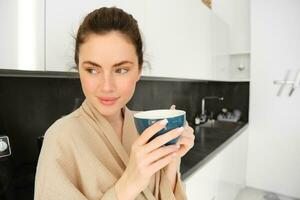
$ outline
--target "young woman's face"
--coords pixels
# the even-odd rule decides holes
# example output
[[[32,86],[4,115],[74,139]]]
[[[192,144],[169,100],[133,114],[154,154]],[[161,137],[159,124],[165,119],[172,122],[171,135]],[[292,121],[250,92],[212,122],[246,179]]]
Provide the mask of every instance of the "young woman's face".
[[[140,77],[140,72],[138,64],[138,59],[136,53],[135,48],[131,42],[125,38],[125,36],[118,32],[113,31],[102,35],[94,34],[90,34],[84,43],[80,45],[79,58],[79,72],[82,88],[86,98],[104,116],[111,116],[120,112],[121,108],[130,100],[134,93],[136,83]]]

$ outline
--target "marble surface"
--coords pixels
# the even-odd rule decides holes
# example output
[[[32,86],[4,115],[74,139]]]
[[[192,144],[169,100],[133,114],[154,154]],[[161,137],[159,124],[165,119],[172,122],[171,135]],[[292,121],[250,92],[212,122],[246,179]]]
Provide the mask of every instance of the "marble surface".
[[[195,142],[193,148],[182,158],[180,167],[181,177],[183,181],[197,170],[204,164],[210,160],[236,137],[243,132],[243,130],[247,127],[247,123],[241,122],[234,123],[228,122],[220,122],[210,126],[205,126],[201,125],[196,126],[192,125],[191,126],[194,130],[195,138]]]

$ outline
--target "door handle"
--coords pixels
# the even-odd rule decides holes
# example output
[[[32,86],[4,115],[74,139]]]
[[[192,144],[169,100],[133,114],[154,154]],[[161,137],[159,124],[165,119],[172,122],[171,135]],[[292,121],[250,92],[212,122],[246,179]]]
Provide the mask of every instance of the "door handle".
[[[300,69],[298,69],[294,81],[290,80],[288,80],[290,72],[290,70],[288,70],[284,79],[285,80],[275,80],[272,82],[276,85],[281,85],[277,93],[277,96],[280,96],[285,86],[287,85],[291,86],[291,88],[289,92],[289,96],[293,96],[292,95],[297,88],[298,86],[299,88],[300,82]]]
[[[299,86],[300,82],[300,70],[298,70],[293,84],[291,89],[289,93],[289,95],[290,97],[298,86]]]

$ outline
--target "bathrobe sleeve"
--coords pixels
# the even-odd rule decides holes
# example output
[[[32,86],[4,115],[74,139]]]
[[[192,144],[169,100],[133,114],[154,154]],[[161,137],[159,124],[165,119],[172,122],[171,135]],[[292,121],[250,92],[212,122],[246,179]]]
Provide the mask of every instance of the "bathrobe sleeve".
[[[57,131],[47,131],[44,138],[43,145],[41,150],[37,167],[35,184],[35,188],[34,199],[37,200],[96,200],[118,200],[116,194],[115,190],[115,186],[113,185],[105,191],[100,190],[95,192],[97,195],[93,196],[95,197],[85,195],[82,191],[83,191],[83,187],[91,187],[88,185],[82,185],[80,178],[82,174],[78,169],[78,159],[75,159],[74,155],[76,150],[80,149],[80,147],[75,147],[71,141],[72,137],[68,136],[68,137],[63,134],[57,134]],[[90,186],[94,189],[97,190],[94,186]]]
[[[162,169],[161,172],[161,176],[160,191],[160,195],[161,199],[170,199],[183,200],[187,200],[186,192],[184,183],[181,180],[180,176],[181,176],[179,171],[177,171],[176,177],[175,190],[173,191],[171,187],[171,185],[165,173],[164,169]]]
[[[180,172],[177,172],[176,181],[175,189],[174,193],[176,200],[185,200],[187,199],[186,194],[186,190],[184,182],[181,180],[181,176]]]

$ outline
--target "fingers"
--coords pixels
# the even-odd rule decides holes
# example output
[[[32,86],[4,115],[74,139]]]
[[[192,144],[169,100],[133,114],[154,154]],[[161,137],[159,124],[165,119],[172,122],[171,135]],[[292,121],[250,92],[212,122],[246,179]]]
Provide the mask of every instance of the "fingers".
[[[167,119],[163,119],[165,120],[161,120],[156,122],[150,126],[146,129],[145,130],[138,138],[136,142],[139,145],[143,145],[147,143],[150,138],[162,129],[165,128],[166,124],[168,123]]]
[[[194,131],[194,129],[188,126],[188,127],[183,128],[185,129],[183,133],[182,132],[181,137],[185,137],[193,139],[195,138]]]
[[[161,169],[167,165],[174,159],[175,159],[177,155],[178,154],[174,152],[172,153],[171,153],[157,161],[151,164],[149,168],[151,170],[149,171],[155,172]]]
[[[146,143],[145,150],[146,154],[148,152],[154,151],[153,150],[158,148],[175,138],[182,134],[182,133],[184,129],[183,127],[179,127],[179,128],[174,129],[157,137],[147,144]]]
[[[186,147],[190,148],[193,147],[194,143],[193,139],[185,137],[180,137],[176,143],[177,144],[182,146],[183,145]]]
[[[181,157],[187,153],[194,145],[194,138],[182,137],[180,137],[177,142],[176,144],[181,146],[180,147],[180,148],[177,153],[179,153],[177,154],[181,156],[179,157]]]
[[[157,149],[148,154],[147,158],[144,160],[147,165],[148,163],[148,165],[162,158],[163,157],[164,157],[171,153],[176,152],[179,148],[179,146],[175,145],[167,145],[169,146],[164,146]]]
[[[184,127],[189,127],[188,121],[185,121]]]

